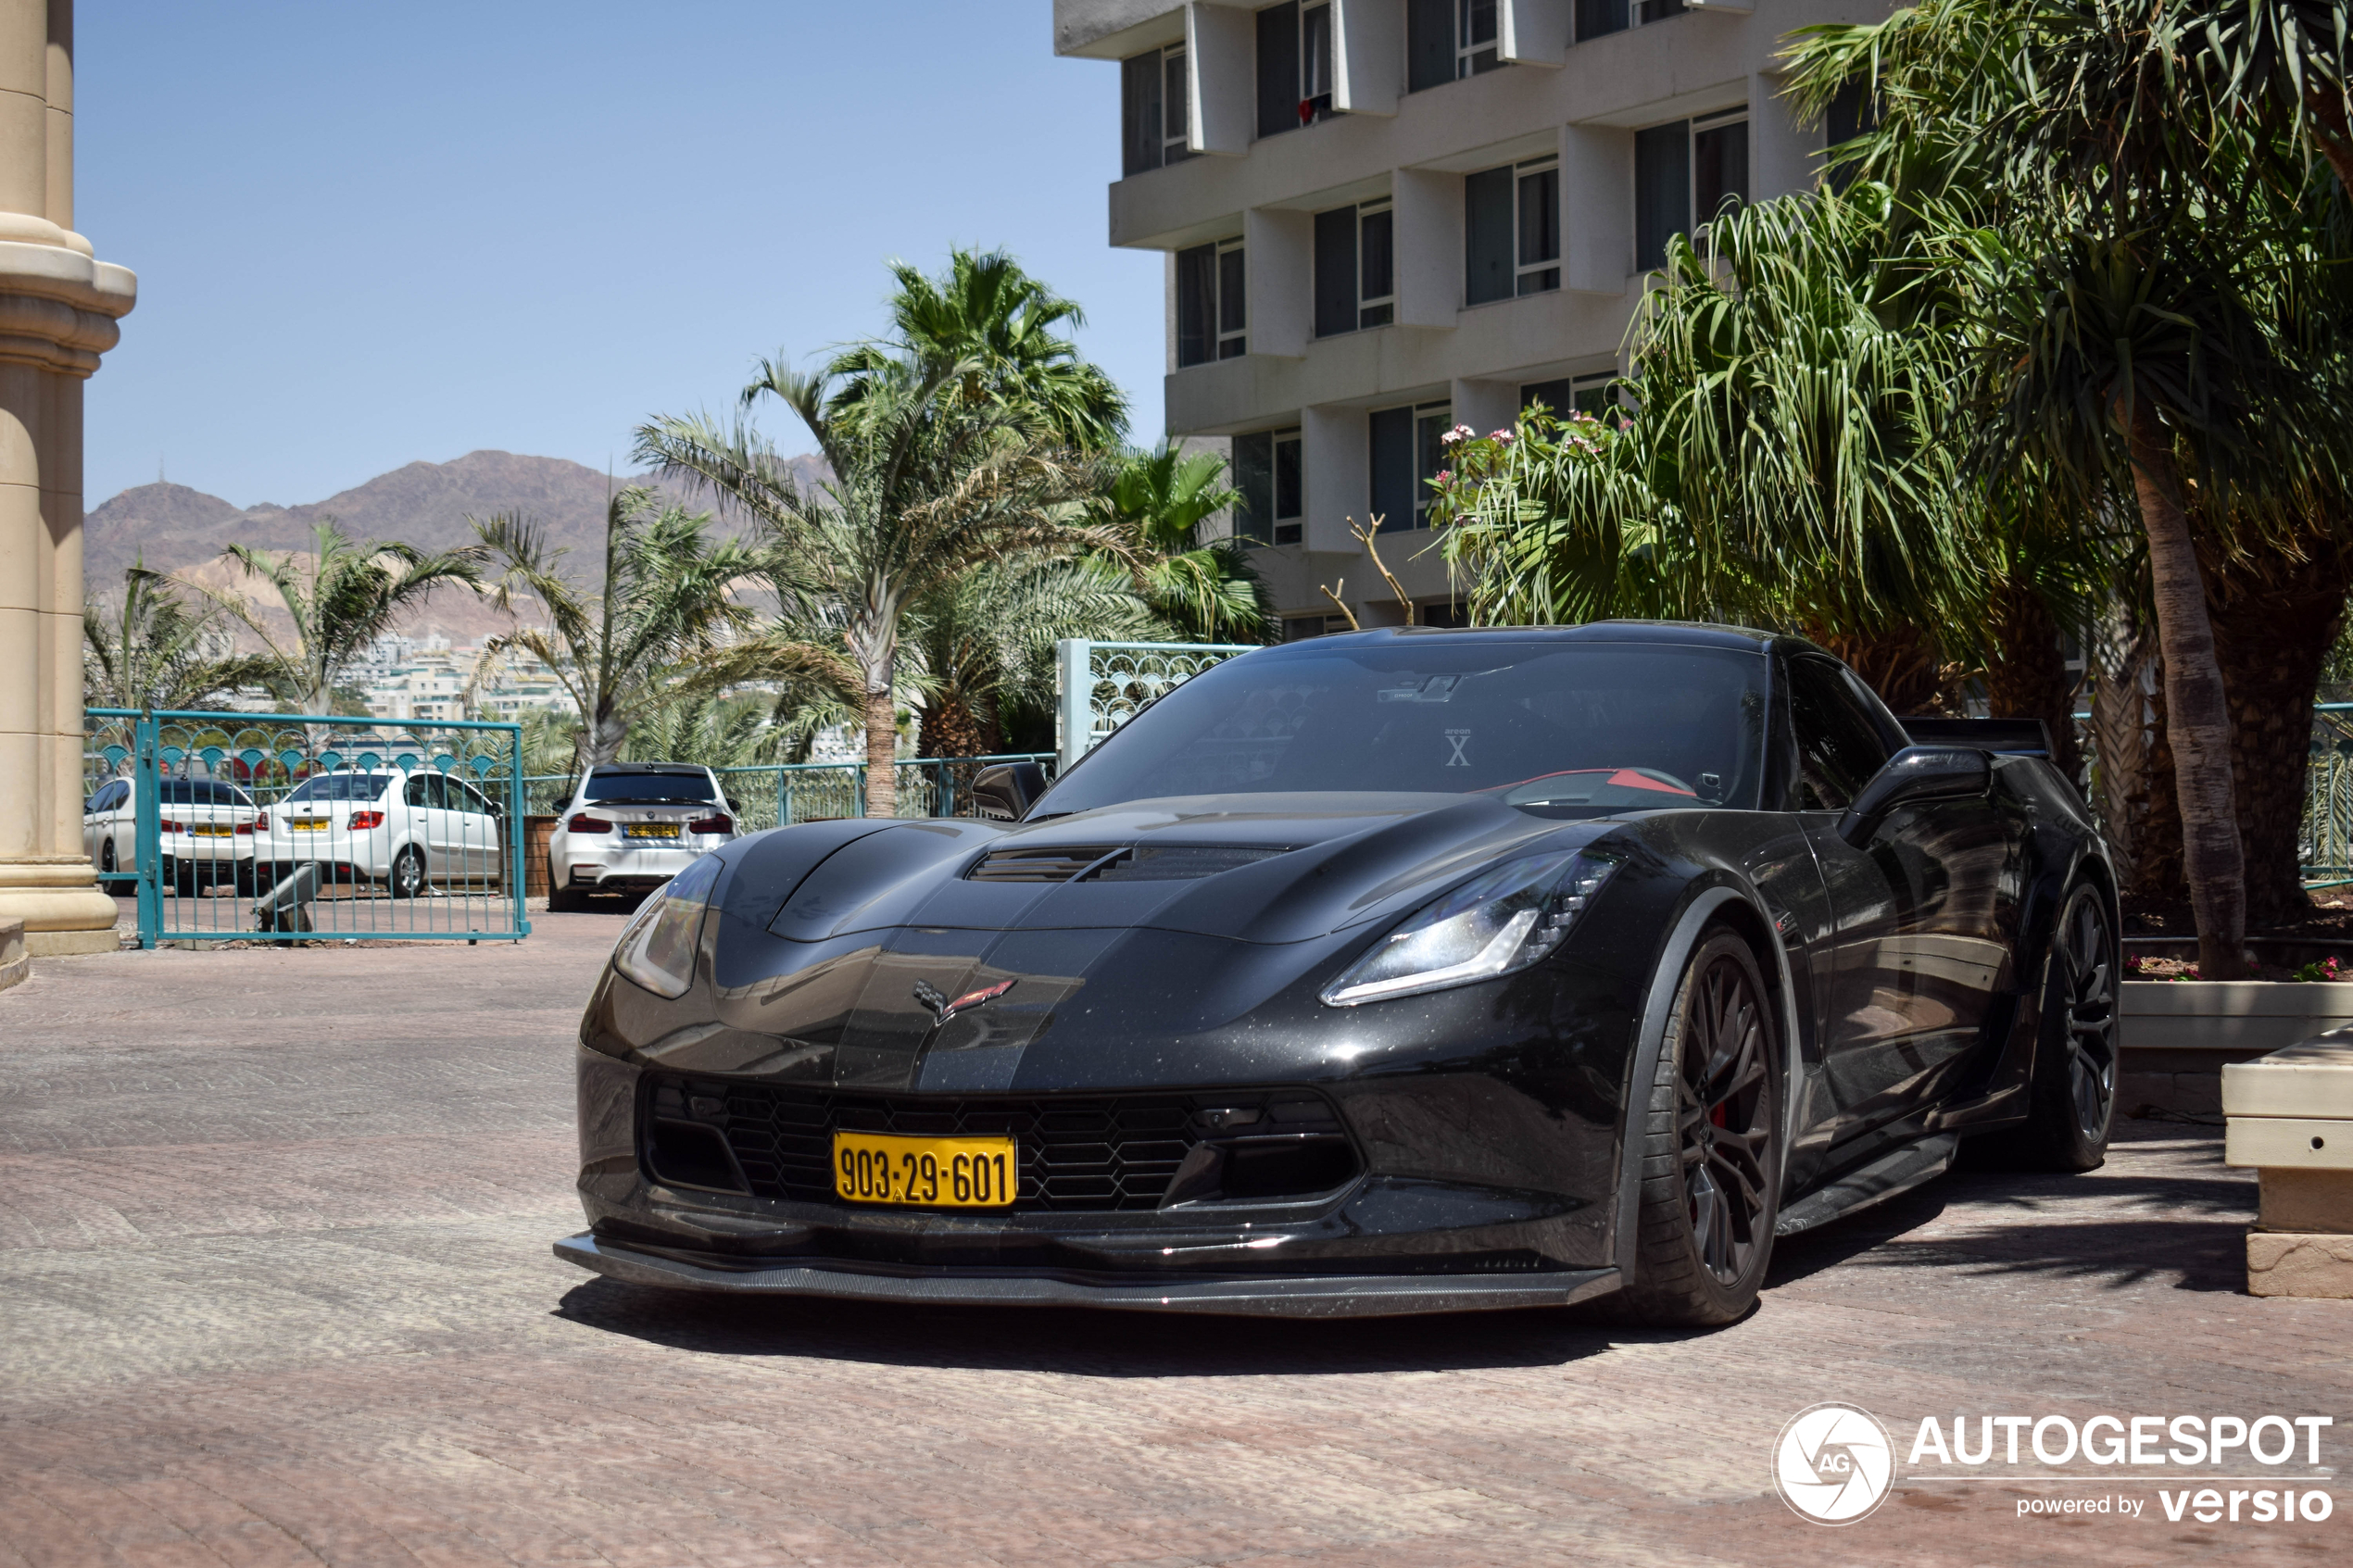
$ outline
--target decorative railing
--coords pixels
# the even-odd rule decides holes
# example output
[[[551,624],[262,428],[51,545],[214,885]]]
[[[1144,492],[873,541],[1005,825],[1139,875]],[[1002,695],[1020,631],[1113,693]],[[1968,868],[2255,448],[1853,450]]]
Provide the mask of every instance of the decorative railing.
[[[1219,662],[1253,650],[1251,645],[1202,645],[1097,642],[1070,638],[1057,643],[1057,756],[1065,770],[1154,699]]]

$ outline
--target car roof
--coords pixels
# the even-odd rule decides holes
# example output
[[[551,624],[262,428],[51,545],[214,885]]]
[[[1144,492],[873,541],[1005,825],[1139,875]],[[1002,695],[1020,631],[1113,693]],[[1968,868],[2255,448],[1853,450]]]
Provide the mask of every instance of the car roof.
[[[611,763],[592,765],[588,771],[590,776],[600,774],[673,775],[700,776],[710,771],[702,765],[686,763],[665,762],[661,763]]]
[[[1664,621],[1608,620],[1567,626],[1545,625],[1479,628],[1391,627],[1337,633],[1276,646],[1286,648],[1375,646],[1423,640],[1474,642],[1481,641],[1559,644],[1626,644],[1720,647],[1764,653],[1777,646],[1811,646],[1800,639],[1768,631],[1728,624]]]

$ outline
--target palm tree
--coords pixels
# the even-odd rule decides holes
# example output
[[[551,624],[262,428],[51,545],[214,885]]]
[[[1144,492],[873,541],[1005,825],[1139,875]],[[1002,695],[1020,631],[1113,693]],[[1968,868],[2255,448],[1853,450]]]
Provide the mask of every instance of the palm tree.
[[[502,568],[492,599],[500,610],[512,613],[520,597],[536,601],[545,624],[523,625],[486,642],[476,684],[517,654],[527,654],[547,666],[581,714],[574,762],[583,768],[618,759],[635,719],[661,699],[684,662],[713,652],[725,638],[750,626],[752,613],[728,596],[732,585],[753,571],[758,562],[738,540],[712,543],[706,534],[710,518],[661,503],[644,487],[629,486],[609,498],[602,576],[593,588],[562,571],[563,549],[550,547],[543,528],[517,513],[499,514],[473,524],[484,552]]]
[[[273,668],[272,683],[299,713],[331,714],[342,673],[408,611],[421,605],[434,590],[455,583],[472,588],[480,583],[475,560],[469,551],[427,553],[396,540],[357,543],[345,534],[333,518],[322,516],[315,525],[313,551],[273,554],[233,544],[222,555],[239,565],[246,581],[257,579],[269,587],[292,624],[291,635],[283,635],[266,621],[249,596],[203,591],[262,640]]]
[[[769,722],[768,705],[758,693],[726,696],[704,689],[680,688],[640,713],[632,724],[623,749],[623,760],[686,760],[715,768],[753,767],[775,763],[789,745],[786,733]]]
[[[832,478],[804,491],[768,442],[741,420],[725,429],[705,416],[656,418],[637,432],[636,458],[709,488],[754,524],[779,607],[777,622],[725,656],[732,676],[791,684],[854,703],[866,733],[868,815],[893,816],[901,627],[911,607],[979,569],[1049,554],[1123,547],[1082,513],[1098,486],[1098,466],[1083,450],[1113,435],[1122,410],[1109,382],[1051,330],[1076,313],[1002,257],[956,254],[941,281],[899,267],[893,339],[852,345],[811,375],[791,370],[782,357],[765,361],[740,397],[745,409],[767,395],[783,402],[812,433]]]
[[[1128,572],[1114,559],[1048,558],[988,564],[943,583],[909,606],[904,642],[915,668],[907,683],[922,709],[918,756],[967,757],[999,754],[1006,749],[1009,718],[1051,711],[1053,646],[1059,639],[1076,637],[1107,641],[1164,639],[1169,629],[1134,591]]]
[[[2088,516],[2112,495],[2136,514],[2148,559],[2183,834],[2184,869],[2200,935],[2201,973],[2225,979],[2243,973],[2246,868],[2233,789],[2229,707],[2217,657],[2195,521],[2231,527],[2288,493],[2323,487],[2347,413],[2342,356],[2312,256],[2287,232],[2286,200],[2268,174],[2280,164],[2261,128],[2215,119],[2160,37],[2192,11],[2149,0],[2053,0],[2027,8],[1990,0],[1933,0],[1879,25],[1818,29],[1797,50],[1797,91],[1819,103],[1858,76],[1873,83],[1882,124],[1863,153],[1866,169],[1925,157],[1970,175],[1974,190],[1945,217],[1953,285],[1966,295],[1978,472],[1994,480],[2030,465],[2076,494]]]
[[[110,608],[94,599],[85,606],[84,706],[137,709],[198,709],[218,705],[241,687],[265,684],[278,671],[274,659],[239,655],[224,646],[216,605],[193,611],[169,575],[145,569],[143,555],[127,570],[120,605]]]
[[[1227,461],[1214,453],[1185,454],[1165,441],[1151,450],[1129,454],[1119,462],[1097,504],[1099,521],[1121,537],[1137,593],[1183,639],[1207,643],[1267,641],[1279,631],[1273,596],[1254,568],[1247,543],[1232,537],[1204,543],[1200,536],[1204,521],[1233,504],[1238,493],[1222,483]]]

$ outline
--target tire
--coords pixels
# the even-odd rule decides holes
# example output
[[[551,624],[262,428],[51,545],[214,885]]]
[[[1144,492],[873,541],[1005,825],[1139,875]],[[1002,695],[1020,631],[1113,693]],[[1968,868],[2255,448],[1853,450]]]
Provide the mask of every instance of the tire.
[[[1720,928],[1705,937],[1690,958],[1674,998],[1653,1081],[1629,1134],[1643,1139],[1633,1281],[1619,1299],[1620,1310],[1650,1324],[1703,1328],[1733,1323],[1753,1308],[1769,1262],[1781,1173],[1780,1074],[1777,1022],[1755,957],[1743,939]]]
[[[424,852],[415,845],[402,847],[395,857],[386,875],[386,885],[391,897],[397,898],[415,898],[424,895],[427,884],[427,871]]]
[[[103,873],[115,873],[118,870],[117,851],[113,838],[110,834],[101,844],[97,869]]]
[[[1970,1140],[1971,1165],[2081,1173],[2102,1166],[2113,1123],[2118,1062],[2117,1021],[2119,959],[2114,919],[2101,889],[2090,883],[2078,883],[2063,899],[2051,939],[2032,1073],[2029,1115],[2025,1124]]]
[[[584,893],[570,886],[550,885],[547,907],[549,912],[581,912],[586,909],[586,898]]]
[[[197,894],[197,875],[195,866],[191,862],[181,862],[167,857],[161,860],[161,879],[178,897],[192,897]]]

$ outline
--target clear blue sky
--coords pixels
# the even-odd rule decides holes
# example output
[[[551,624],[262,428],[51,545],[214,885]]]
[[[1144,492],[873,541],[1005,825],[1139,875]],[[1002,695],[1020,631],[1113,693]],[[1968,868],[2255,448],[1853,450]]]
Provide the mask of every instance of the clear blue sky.
[[[1161,258],[1106,245],[1105,183],[1117,176],[1117,68],[1051,56],[1048,0],[662,0],[662,4],[269,4],[83,0],[77,16],[78,223],[100,256],[138,272],[141,301],[88,390],[85,495],[90,506],[158,473],[243,505],[314,501],[411,459],[445,460],[482,446],[625,465],[630,429],[648,413],[728,405],[759,354],[799,355],[878,329],[887,257],[937,269],[950,245],[1003,245],[1089,313],[1081,345],[1129,391],[1139,440],[1160,433]],[[786,416],[761,416],[788,451],[807,447]]]

